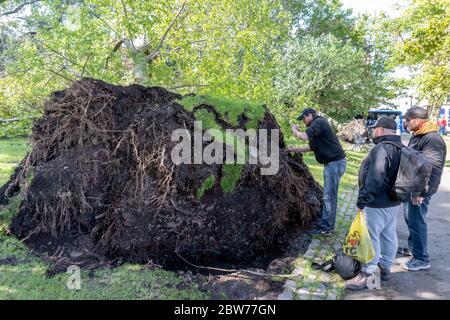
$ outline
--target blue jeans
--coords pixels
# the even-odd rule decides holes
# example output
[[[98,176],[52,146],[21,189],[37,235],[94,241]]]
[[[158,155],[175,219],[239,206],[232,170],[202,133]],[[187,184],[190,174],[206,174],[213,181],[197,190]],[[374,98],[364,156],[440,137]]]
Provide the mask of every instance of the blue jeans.
[[[410,202],[404,204],[407,208],[407,210],[404,210],[404,217],[410,233],[408,240],[408,245],[411,251],[414,258],[421,261],[428,263],[430,262],[427,250],[427,227],[426,218],[428,207],[431,197],[426,197],[421,205],[414,205]]]
[[[323,201],[323,205],[320,220],[318,224],[321,229],[328,231],[334,230],[335,225],[337,206],[338,192],[339,182],[346,170],[346,159],[344,159],[332,162],[325,165],[323,174],[324,180]]]
[[[366,219],[368,229],[375,252],[374,258],[368,263],[362,266],[362,270],[371,274],[375,272],[379,263],[383,269],[390,270],[394,260],[398,246],[397,233],[396,235],[397,214],[401,207],[396,205],[395,207],[385,208],[374,208],[366,207],[364,210],[364,215]]]

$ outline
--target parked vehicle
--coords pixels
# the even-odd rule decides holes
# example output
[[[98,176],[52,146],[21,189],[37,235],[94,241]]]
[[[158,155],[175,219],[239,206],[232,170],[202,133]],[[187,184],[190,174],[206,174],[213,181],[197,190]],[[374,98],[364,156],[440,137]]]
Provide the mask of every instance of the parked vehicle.
[[[366,120],[366,128],[371,125],[375,124],[378,118],[385,116],[393,118],[396,121],[397,125],[397,131],[399,134],[404,132],[405,130],[403,126],[403,114],[400,110],[376,109],[370,109]],[[369,135],[371,135],[371,129],[368,129]]]

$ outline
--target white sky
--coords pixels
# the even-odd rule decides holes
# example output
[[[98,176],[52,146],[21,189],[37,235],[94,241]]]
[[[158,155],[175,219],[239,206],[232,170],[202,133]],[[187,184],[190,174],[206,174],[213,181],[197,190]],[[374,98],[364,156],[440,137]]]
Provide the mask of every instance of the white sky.
[[[397,11],[394,6],[397,4],[405,5],[406,0],[342,0],[344,7],[353,9],[353,13],[358,14],[367,13],[372,14],[376,14],[383,11],[390,15],[396,15]]]
[[[373,15],[378,15],[382,11],[392,18],[400,16],[402,11],[408,6],[410,0],[341,0],[344,7],[353,9],[354,15],[363,14],[365,13]],[[416,96],[415,88],[410,88],[405,96],[396,98],[391,102],[400,107],[401,110],[405,112],[407,107],[410,106],[411,102],[409,96],[411,95]],[[396,78],[411,78],[412,74],[408,67],[399,67],[394,70],[392,76]]]
[[[402,10],[407,6],[410,1],[408,0],[341,0],[345,8],[352,8],[355,15],[366,13],[371,14],[379,14],[382,10],[387,14],[392,17],[396,17],[400,15]],[[394,72],[393,76],[397,78],[408,78],[412,75],[409,69],[405,67],[401,68],[397,68]]]

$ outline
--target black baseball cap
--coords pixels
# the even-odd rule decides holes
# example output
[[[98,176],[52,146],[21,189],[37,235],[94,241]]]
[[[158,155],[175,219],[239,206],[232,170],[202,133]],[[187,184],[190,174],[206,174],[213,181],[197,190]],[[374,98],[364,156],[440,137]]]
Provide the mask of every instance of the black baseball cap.
[[[397,129],[397,124],[394,119],[391,118],[386,116],[383,116],[378,119],[374,125],[370,126],[367,127],[370,128],[375,128],[380,127],[388,129],[395,130]]]
[[[297,118],[298,121],[302,120],[305,115],[306,117],[306,115],[311,113],[316,114],[316,110],[312,108],[306,108],[306,110],[305,108]]]

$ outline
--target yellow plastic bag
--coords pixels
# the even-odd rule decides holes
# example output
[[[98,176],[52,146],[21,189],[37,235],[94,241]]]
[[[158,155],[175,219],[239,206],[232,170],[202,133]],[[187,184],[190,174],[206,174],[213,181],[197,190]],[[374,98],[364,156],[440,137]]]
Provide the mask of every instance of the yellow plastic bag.
[[[365,218],[363,212],[359,211],[353,221],[343,246],[343,250],[346,255],[350,256],[359,261],[363,263],[367,263],[371,261],[374,257],[375,253],[369,233],[367,227]]]

